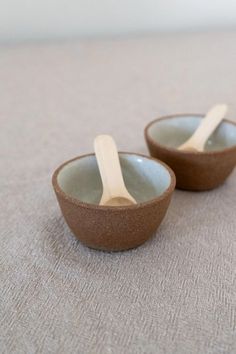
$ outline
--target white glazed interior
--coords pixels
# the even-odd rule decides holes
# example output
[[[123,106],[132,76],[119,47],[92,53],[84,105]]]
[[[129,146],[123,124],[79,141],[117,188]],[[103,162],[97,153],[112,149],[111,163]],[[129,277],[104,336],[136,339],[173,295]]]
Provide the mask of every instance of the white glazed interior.
[[[168,118],[154,122],[148,129],[148,133],[151,138],[159,143],[159,144],[167,146],[167,147],[176,148],[182,144],[192,135],[199,125],[202,118],[199,116],[175,116],[177,117]],[[222,122],[220,126],[216,130],[208,140],[205,146],[205,151],[214,151],[219,150],[236,145],[236,125],[226,122]]]
[[[128,190],[138,203],[144,202],[155,198],[161,195],[171,185],[171,177],[169,171],[161,164],[153,160],[137,155],[120,153],[120,162],[126,186]],[[57,179],[60,188],[68,195],[86,203],[99,204],[102,194],[102,184],[95,156],[87,156],[73,161],[65,165],[59,173]]]

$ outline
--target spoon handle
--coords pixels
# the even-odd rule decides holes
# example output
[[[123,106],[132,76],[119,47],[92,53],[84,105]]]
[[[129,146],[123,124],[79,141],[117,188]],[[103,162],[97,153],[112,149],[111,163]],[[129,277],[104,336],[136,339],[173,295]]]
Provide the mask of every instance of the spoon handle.
[[[94,143],[94,148],[99,169],[103,185],[103,193],[107,199],[110,199],[124,194],[124,190],[126,190],[121,169],[119,158],[116,145],[112,137],[108,135],[100,135],[95,138]]]
[[[195,132],[184,144],[179,147],[180,150],[184,150],[190,148],[191,148],[195,149],[199,151],[203,151],[206,143],[208,139],[218,126],[224,118],[228,108],[226,104],[219,104],[217,105],[216,105],[210,110],[202,121],[199,126]]]

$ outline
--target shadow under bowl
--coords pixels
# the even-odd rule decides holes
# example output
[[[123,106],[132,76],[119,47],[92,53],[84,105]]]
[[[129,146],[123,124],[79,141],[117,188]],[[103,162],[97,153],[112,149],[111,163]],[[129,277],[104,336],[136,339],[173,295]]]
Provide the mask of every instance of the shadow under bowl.
[[[181,114],[162,117],[150,122],[145,129],[145,137],[151,156],[159,159],[163,161],[172,168],[176,176],[176,187],[180,189],[198,191],[209,190],[217,187],[224,182],[233,170],[236,164],[236,123],[230,121],[225,119],[208,140],[206,144],[204,152],[185,151],[181,151],[176,148],[182,144],[191,136],[198,127],[204,116],[193,114]]]
[[[107,206],[99,206],[99,202],[101,198],[103,189],[96,159],[94,154],[90,154],[78,157],[64,163],[54,172],[52,179],[53,186],[63,215],[69,227],[76,237],[83,243],[91,248],[109,251],[118,251],[125,250],[139,246],[152,236],[162,221],[168,208],[175,185],[175,176],[171,169],[163,163],[152,158],[137,154],[127,153],[119,153],[122,171],[127,189],[136,200],[137,204],[129,206],[121,206],[117,207]]]

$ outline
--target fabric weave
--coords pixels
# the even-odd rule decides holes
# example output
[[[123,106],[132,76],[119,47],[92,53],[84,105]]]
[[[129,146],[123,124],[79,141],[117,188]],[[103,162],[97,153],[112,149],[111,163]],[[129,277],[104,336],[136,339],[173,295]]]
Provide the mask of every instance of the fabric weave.
[[[236,170],[224,185],[214,191],[201,193],[176,191],[167,215],[156,235],[141,247],[124,253],[107,253],[91,250],[76,241],[63,220],[51,185],[51,176],[55,168],[64,161],[93,150],[93,139],[97,134],[106,133],[113,135],[120,150],[147,153],[142,130],[150,120],[162,115],[185,112],[204,113],[215,103],[227,102],[230,106],[229,119],[236,119],[235,93],[236,89],[236,32],[227,33],[163,35],[139,38],[96,41],[74,41],[62,43],[28,44],[0,47],[0,152],[1,156],[0,195],[1,220],[0,225],[0,349],[1,353],[30,354],[36,353],[127,354],[151,353],[164,354],[223,354],[236,353]]]

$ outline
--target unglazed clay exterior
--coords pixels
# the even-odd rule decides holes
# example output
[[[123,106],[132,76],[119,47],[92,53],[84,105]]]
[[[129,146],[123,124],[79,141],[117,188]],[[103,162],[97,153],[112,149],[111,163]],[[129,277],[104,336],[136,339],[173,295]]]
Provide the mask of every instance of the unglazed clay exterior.
[[[202,115],[186,114],[188,115],[180,114],[182,115],[168,116],[157,119],[149,124],[145,129],[145,137],[151,156],[159,159],[163,161],[172,168],[176,176],[176,188],[197,191],[209,190],[217,187],[224,182],[226,178],[230,175],[236,164],[236,124],[225,119],[209,139],[206,144],[204,152],[182,151],[176,149],[189,138],[197,128],[203,116]]]
[[[102,185],[96,161],[94,154],[85,155],[69,161],[60,166],[53,174],[52,183],[63,215],[70,229],[79,240],[89,247],[96,249],[108,251],[118,251],[125,250],[136,247],[140,245],[153,235],[165,216],[167,210],[175,187],[175,176],[171,169],[161,162],[154,159],[137,154],[125,153],[119,153],[122,170],[126,186],[137,200],[138,204],[130,206],[125,206],[115,207],[98,205],[102,192]]]

